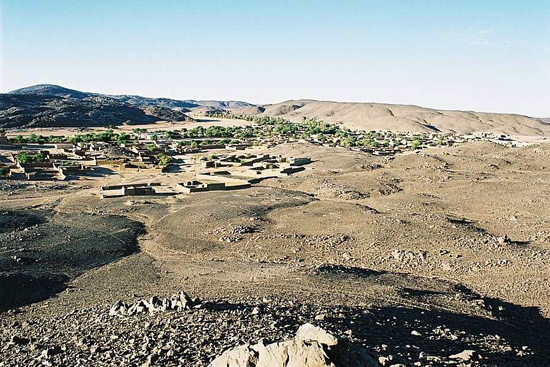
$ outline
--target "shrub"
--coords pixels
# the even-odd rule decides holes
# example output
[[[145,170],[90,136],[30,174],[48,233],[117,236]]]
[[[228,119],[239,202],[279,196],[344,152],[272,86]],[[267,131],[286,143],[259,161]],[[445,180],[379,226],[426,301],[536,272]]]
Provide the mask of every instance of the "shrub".
[[[15,156],[17,162],[21,164],[26,164],[31,162],[32,161],[32,157],[27,153],[25,152],[21,152]]]

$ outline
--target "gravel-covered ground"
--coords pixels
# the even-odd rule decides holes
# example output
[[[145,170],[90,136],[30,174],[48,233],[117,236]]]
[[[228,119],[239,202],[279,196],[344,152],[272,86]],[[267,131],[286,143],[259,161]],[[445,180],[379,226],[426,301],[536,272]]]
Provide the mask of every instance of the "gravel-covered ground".
[[[486,143],[474,143],[452,148],[386,158],[374,157],[358,152],[299,144],[281,145],[270,153],[291,156],[312,156],[313,162],[306,171],[287,178],[268,180],[250,189],[163,197],[140,197],[99,200],[96,187],[103,182],[148,182],[156,177],[133,175],[69,183],[0,184],[0,272],[4,277],[0,286],[2,304],[0,348],[2,366],[57,365],[205,365],[226,349],[248,342],[277,341],[293,337],[300,324],[311,322],[372,350],[382,365],[550,366],[550,271],[550,200],[549,145],[510,149]],[[129,303],[182,291],[204,300],[198,309],[110,317],[109,309],[118,299]],[[58,280],[57,287],[45,288],[41,282],[5,281],[14,275]],[[186,173],[163,175],[162,182],[179,182]]]
[[[383,365],[397,364],[412,365],[445,365],[467,362],[474,366],[545,366],[549,359],[543,357],[545,342],[532,344],[537,339],[528,337],[517,325],[501,326],[498,321],[443,312],[404,308],[350,307],[325,307],[295,303],[288,300],[268,299],[247,299],[238,303],[226,302],[221,300],[203,301],[200,309],[139,314],[132,316],[110,316],[108,307],[74,310],[66,314],[53,317],[37,317],[23,321],[3,321],[0,337],[3,346],[0,355],[5,366],[61,365],[104,366],[133,366],[148,363],[170,366],[204,366],[225,350],[240,344],[283,340],[291,338],[302,323],[311,322],[347,339],[364,345],[374,352]],[[474,350],[470,361],[462,361],[453,356],[466,350]]]

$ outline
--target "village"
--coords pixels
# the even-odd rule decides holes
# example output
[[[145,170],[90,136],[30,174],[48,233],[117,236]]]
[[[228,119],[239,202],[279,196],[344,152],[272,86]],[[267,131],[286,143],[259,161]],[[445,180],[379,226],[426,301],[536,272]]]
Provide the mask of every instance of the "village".
[[[306,169],[302,167],[312,161],[308,158],[285,157],[249,152],[266,147],[240,142],[214,141],[202,140],[200,147],[190,143],[172,132],[163,138],[138,130],[130,137],[121,141],[120,136],[109,131],[104,136],[99,135],[89,141],[67,142],[48,142],[39,137],[30,137],[24,142],[9,140],[3,132],[0,138],[0,145],[2,153],[0,157],[0,178],[7,180],[34,181],[52,181],[90,180],[96,177],[103,177],[116,173],[121,174],[136,173],[135,177],[150,175],[158,176],[168,172],[175,173],[190,172],[194,174],[193,179],[170,186],[154,182],[100,186],[100,196],[104,198],[147,195],[165,195],[249,188],[253,184],[267,178],[284,177]]]
[[[219,190],[233,190],[246,188],[267,178],[285,177],[305,169],[311,159],[307,157],[292,157],[274,156],[265,153],[269,148],[288,143],[308,143],[316,145],[366,152],[376,156],[388,156],[408,152],[417,152],[423,149],[447,147],[468,141],[485,140],[516,147],[517,142],[507,136],[494,136],[488,133],[466,136],[456,136],[451,134],[397,133],[386,131],[353,131],[334,125],[314,120],[294,123],[278,118],[230,116],[252,121],[253,125],[228,127],[219,126],[184,128],[178,130],[150,131],[144,128],[134,128],[131,133],[115,132],[116,128],[96,133],[75,134],[71,136],[46,136],[31,134],[26,137],[18,135],[8,137],[5,131],[0,131],[0,180],[41,181],[58,180],[63,181],[86,180],[109,175],[135,173],[158,176],[168,173],[193,172],[192,178],[172,185],[165,185],[155,182],[107,185],[102,186],[99,193],[102,198],[143,195],[171,195]]]

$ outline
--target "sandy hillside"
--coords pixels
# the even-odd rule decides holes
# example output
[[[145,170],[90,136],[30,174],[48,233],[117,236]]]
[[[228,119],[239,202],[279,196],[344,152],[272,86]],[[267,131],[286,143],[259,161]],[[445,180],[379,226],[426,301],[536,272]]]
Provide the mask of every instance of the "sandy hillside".
[[[294,121],[300,121],[305,117],[314,118],[334,123],[339,123],[350,128],[372,130],[384,129],[398,131],[431,132],[438,131],[465,134],[475,132],[490,132],[508,134],[514,136],[545,136],[550,135],[550,124],[542,120],[521,115],[507,114],[485,113],[466,111],[450,111],[430,109],[416,106],[369,103],[348,103],[306,100],[293,100],[275,104],[262,106],[265,110],[256,115],[281,116]],[[240,113],[251,113],[250,109],[243,109]]]

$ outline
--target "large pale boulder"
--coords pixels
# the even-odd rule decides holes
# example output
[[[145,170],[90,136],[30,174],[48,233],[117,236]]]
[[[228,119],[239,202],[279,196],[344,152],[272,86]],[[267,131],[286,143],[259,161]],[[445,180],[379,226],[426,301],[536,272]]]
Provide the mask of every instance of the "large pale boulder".
[[[321,344],[328,346],[334,346],[338,344],[339,338],[329,333],[323,329],[319,327],[313,325],[309,323],[306,323],[299,328],[294,339],[308,342],[315,341]]]
[[[246,344],[226,351],[208,366],[212,367],[373,367],[378,366],[371,354],[362,346],[354,345],[331,334],[320,328],[310,324],[305,324],[300,327],[295,338],[291,340],[265,345],[261,343],[253,345]]]

